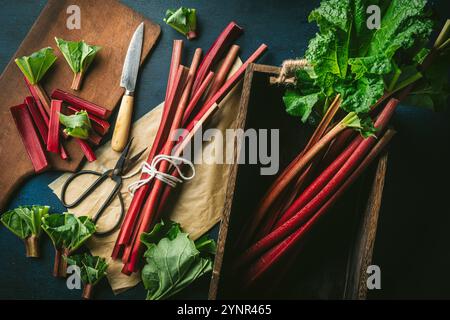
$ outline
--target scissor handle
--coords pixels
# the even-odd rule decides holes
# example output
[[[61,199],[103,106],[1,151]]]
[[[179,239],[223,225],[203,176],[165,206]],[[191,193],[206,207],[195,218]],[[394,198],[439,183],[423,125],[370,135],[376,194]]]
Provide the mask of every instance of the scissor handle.
[[[102,231],[97,231],[95,234],[99,236],[105,236],[111,233],[116,230],[119,226],[123,218],[125,212],[123,199],[121,194],[120,189],[122,185],[122,177],[112,174],[113,170],[109,170],[103,173],[98,172],[90,170],[83,170],[73,174],[67,179],[63,185],[61,193],[61,199],[64,206],[68,208],[72,208],[77,206],[101,184],[109,177],[115,182],[115,186],[105,201],[97,212],[93,215],[92,220],[96,223],[102,215],[105,209],[109,206],[116,195],[118,195],[120,203],[121,209],[119,217],[114,225],[110,228],[106,230]],[[87,174],[98,176],[98,177],[75,201],[69,204],[66,202],[65,197],[68,187],[72,182],[76,178],[82,175],[86,175]]]
[[[110,174],[112,170],[109,170],[103,173],[98,172],[90,170],[81,170],[81,171],[74,173],[67,179],[63,185],[61,192],[61,200],[64,206],[68,208],[72,208],[77,206],[103,182]],[[82,175],[86,175],[87,174],[98,176],[98,177],[80,196],[71,203],[67,203],[65,198],[67,189],[74,179]]]

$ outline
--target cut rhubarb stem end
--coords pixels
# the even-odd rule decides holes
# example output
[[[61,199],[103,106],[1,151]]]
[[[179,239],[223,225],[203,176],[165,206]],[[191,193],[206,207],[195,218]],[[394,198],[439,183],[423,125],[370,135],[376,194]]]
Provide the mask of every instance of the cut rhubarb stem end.
[[[37,258],[40,256],[39,245],[39,238],[33,234],[25,239],[26,257]]]
[[[197,33],[194,31],[189,31],[187,34],[187,39],[190,40],[195,39],[197,37]]]
[[[80,89],[83,78],[83,73],[81,72],[77,73],[75,73],[73,79],[71,87],[71,89],[76,91]]]
[[[54,265],[53,269],[53,273],[52,273],[54,277],[58,277],[60,276],[59,269],[60,271],[60,266],[62,258],[62,251],[58,249],[56,249],[55,252]]]
[[[92,298],[93,292],[93,285],[88,283],[89,284],[85,284],[83,290],[82,294],[82,298],[86,300],[90,300]]]

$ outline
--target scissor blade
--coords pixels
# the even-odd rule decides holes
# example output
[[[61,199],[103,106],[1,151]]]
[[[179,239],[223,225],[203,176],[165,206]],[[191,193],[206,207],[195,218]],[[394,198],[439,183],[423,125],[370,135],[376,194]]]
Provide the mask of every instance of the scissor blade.
[[[118,160],[114,169],[114,173],[117,175],[121,175],[124,169],[125,165],[131,146],[133,139],[132,137],[128,142],[121,154],[120,158]]]
[[[126,161],[125,167],[123,171],[125,172],[129,172],[127,171],[132,168],[144,153],[147,149],[148,148],[145,148],[139,152]]]

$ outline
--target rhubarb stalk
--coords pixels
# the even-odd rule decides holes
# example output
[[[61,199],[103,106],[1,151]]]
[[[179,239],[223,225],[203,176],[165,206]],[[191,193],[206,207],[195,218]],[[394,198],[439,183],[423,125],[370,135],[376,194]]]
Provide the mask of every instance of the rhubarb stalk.
[[[34,168],[35,172],[41,172],[47,168],[49,164],[48,164],[43,146],[36,131],[31,115],[27,108],[28,107],[24,104],[23,104],[9,108],[12,115],[20,135],[25,148],[29,156]]]
[[[60,134],[59,127],[60,129],[59,115],[61,111],[62,101],[60,100],[52,100],[51,107],[49,125],[47,143],[47,151],[55,153],[59,153],[59,144],[60,146],[59,138]]]
[[[65,102],[75,108],[79,110],[85,110],[89,113],[102,119],[106,119],[111,115],[111,111],[86,100],[63,91],[59,89],[57,89],[52,92],[51,97],[52,99],[61,100]]]
[[[210,98],[218,91],[225,81],[231,69],[234,64],[238,54],[240,47],[237,45],[233,45],[230,49],[225,58],[223,62],[217,72],[213,82],[209,90],[208,89],[208,94],[205,100],[207,101]]]

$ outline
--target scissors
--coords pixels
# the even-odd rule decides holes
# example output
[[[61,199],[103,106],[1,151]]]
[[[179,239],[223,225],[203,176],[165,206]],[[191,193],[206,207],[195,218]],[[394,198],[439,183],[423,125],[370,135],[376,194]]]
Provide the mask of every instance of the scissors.
[[[128,156],[133,139],[133,137],[127,144],[125,148],[122,152],[114,168],[101,173],[93,170],[82,170],[71,175],[65,182],[62,188],[61,195],[62,204],[67,208],[72,208],[77,206],[105,181],[109,178],[115,182],[115,185],[108,197],[97,212],[92,218],[95,224],[102,215],[104,211],[111,203],[114,198],[118,196],[120,203],[121,209],[119,217],[113,226],[107,230],[103,231],[97,231],[95,235],[102,235],[104,236],[110,234],[115,231],[122,221],[124,214],[124,204],[120,189],[122,185],[123,177],[124,172],[132,167],[146,150],[146,148],[129,159]],[[73,181],[73,180],[82,175],[94,175],[98,177],[79,197],[71,203],[67,203],[65,199],[67,188]]]

